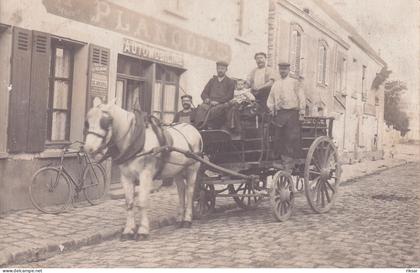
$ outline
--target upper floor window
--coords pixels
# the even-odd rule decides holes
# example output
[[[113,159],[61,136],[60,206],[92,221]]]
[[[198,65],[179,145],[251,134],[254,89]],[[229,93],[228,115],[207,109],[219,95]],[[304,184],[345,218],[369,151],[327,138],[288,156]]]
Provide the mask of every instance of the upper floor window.
[[[291,26],[290,41],[290,51],[289,55],[290,71],[292,76],[300,76],[302,73],[302,40],[303,30],[300,26],[296,24],[292,24]]]
[[[237,6],[238,13],[237,24],[238,28],[237,31],[237,35],[241,37],[244,33],[244,0],[238,0],[237,2],[238,8]]]
[[[327,76],[328,70],[327,65],[328,65],[327,61],[328,55],[328,47],[327,43],[323,40],[319,40],[318,57],[318,74],[317,79],[319,84],[326,85],[328,84]]]
[[[172,15],[185,19],[187,19],[187,13],[186,8],[188,5],[187,0],[167,0],[167,5],[165,9],[165,11]]]
[[[367,100],[367,93],[366,78],[366,74],[367,66],[363,65],[362,68],[362,100],[365,101]]]
[[[347,77],[347,57],[342,54],[344,53],[338,52],[337,58],[336,77],[336,84],[335,89],[336,93],[340,93],[345,94]]]

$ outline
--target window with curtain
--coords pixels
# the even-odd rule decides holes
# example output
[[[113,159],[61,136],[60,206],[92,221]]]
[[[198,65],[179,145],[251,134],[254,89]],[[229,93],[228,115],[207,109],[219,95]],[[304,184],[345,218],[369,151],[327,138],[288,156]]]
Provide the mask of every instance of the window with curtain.
[[[302,29],[299,25],[295,24],[291,24],[290,45],[289,59],[290,67],[290,71],[292,76],[298,76],[302,75],[302,39],[303,31]]]
[[[74,54],[71,47],[60,43],[52,43],[52,51],[50,71],[50,85],[48,109],[48,140],[52,142],[68,141],[70,133],[71,104],[73,72],[73,62]]]
[[[156,79],[154,91],[152,97],[152,114],[161,120],[165,123],[170,123],[172,122],[178,107],[178,98],[179,94],[178,90],[179,80],[179,72],[175,69],[164,65],[156,64]]]
[[[328,71],[327,70],[328,46],[326,42],[322,40],[319,42],[318,57],[318,75],[317,79],[319,83],[323,85],[328,85],[327,76]]]

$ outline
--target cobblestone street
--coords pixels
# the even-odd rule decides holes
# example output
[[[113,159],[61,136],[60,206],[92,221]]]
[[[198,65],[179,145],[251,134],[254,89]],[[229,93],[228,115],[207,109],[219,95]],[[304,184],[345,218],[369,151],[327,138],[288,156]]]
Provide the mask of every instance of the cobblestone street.
[[[419,212],[419,196],[418,178],[420,174],[420,163],[412,163],[343,184],[334,207],[329,213],[321,215],[312,212],[303,195],[298,195],[294,215],[285,223],[275,222],[271,214],[269,202],[265,202],[257,209],[250,211],[237,210],[213,215],[207,220],[195,221],[191,229],[176,229],[172,226],[161,228],[153,231],[150,240],[145,242],[122,242],[114,240],[86,247],[39,262],[18,265],[24,267],[404,267],[420,267]]]

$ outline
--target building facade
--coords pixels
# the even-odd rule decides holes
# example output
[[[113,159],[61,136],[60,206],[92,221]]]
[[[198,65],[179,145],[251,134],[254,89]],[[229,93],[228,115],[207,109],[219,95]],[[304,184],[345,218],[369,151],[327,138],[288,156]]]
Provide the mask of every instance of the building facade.
[[[270,64],[275,67],[278,62],[289,62],[291,66],[291,77],[302,80],[306,96],[306,114],[314,116],[334,116],[333,135],[343,162],[349,162],[359,160],[365,157],[372,158],[382,157],[383,119],[384,99],[383,86],[376,90],[371,87],[376,76],[386,64],[351,26],[343,20],[335,10],[322,0],[273,0],[270,4],[268,53]]]
[[[107,101],[115,99],[117,104],[129,110],[137,101],[143,109],[169,123],[180,106],[179,97],[186,93],[192,95],[195,106],[201,102],[200,95],[206,83],[215,73],[215,61],[220,60],[230,61],[228,75],[237,78],[243,78],[256,65],[253,56],[256,51],[266,51],[268,38],[268,19],[269,1],[235,0],[196,1],[190,0],[121,0],[97,0],[93,1],[73,0],[23,0],[21,1],[0,1],[0,61],[3,65],[0,75],[0,212],[31,207],[27,190],[32,175],[39,167],[56,162],[62,146],[73,141],[83,139],[84,117],[95,96]],[[72,172],[79,167],[76,158],[68,157],[65,162]],[[118,173],[108,161],[107,168],[110,176],[117,177]]]

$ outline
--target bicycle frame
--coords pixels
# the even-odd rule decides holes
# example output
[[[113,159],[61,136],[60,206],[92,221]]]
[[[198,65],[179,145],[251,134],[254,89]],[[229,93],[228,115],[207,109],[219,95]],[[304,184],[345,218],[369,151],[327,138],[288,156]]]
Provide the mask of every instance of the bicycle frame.
[[[59,173],[53,187],[52,188],[56,187],[58,183],[58,179],[62,173],[67,176],[73,185],[76,192],[80,192],[83,188],[84,184],[83,173],[85,169],[86,168],[91,168],[91,169],[94,174],[96,179],[98,179],[97,175],[93,168],[93,164],[91,160],[87,154],[82,150],[82,146],[79,150],[73,151],[69,151],[66,146],[63,150],[60,157],[60,162],[58,166],[59,172]],[[80,171],[80,175],[77,179],[68,171],[67,170],[64,165],[64,161],[65,155],[69,155],[70,154],[77,154],[77,156],[79,160],[79,166],[81,165],[85,166],[84,168],[82,167]],[[77,143],[79,142],[74,142]]]

